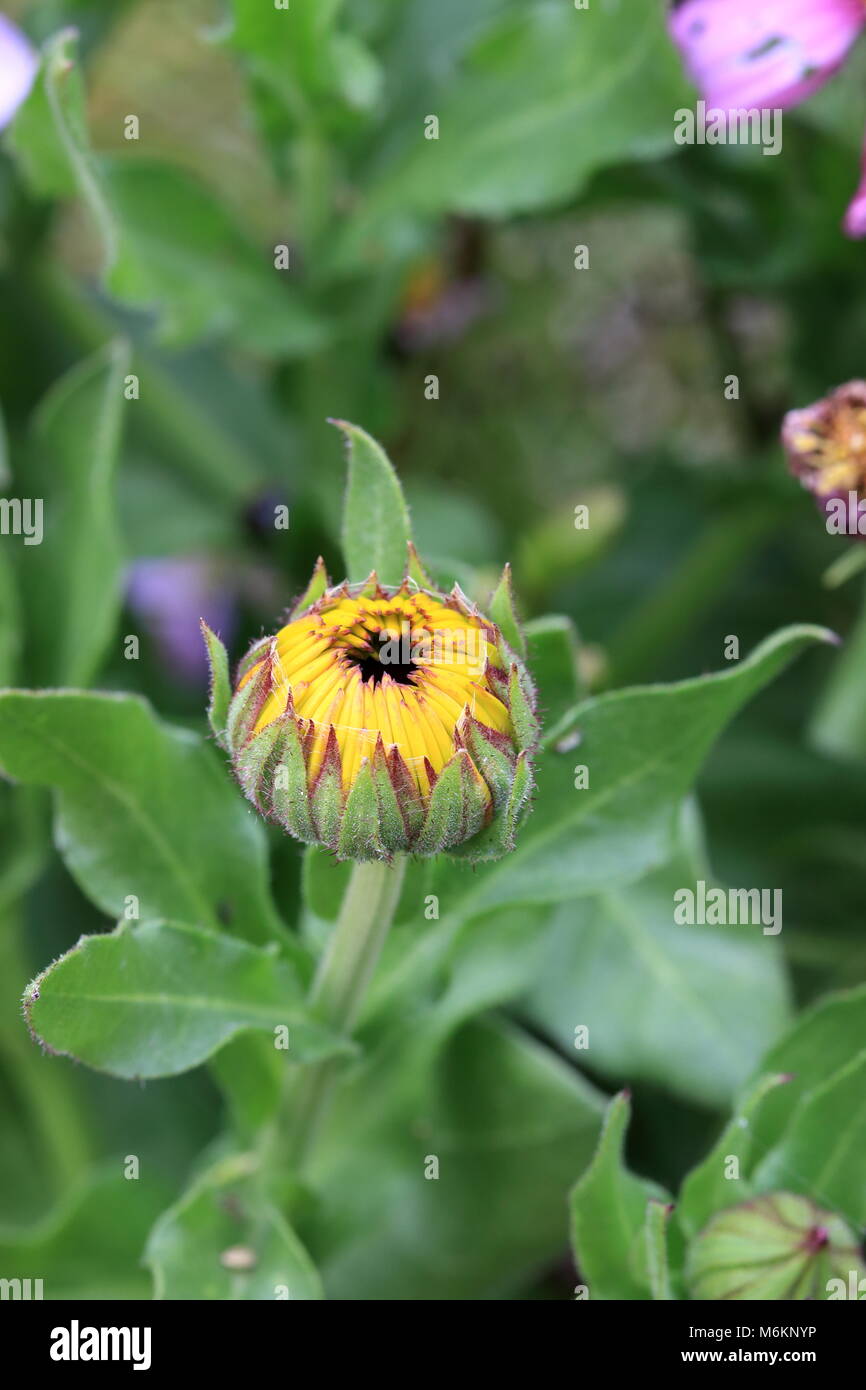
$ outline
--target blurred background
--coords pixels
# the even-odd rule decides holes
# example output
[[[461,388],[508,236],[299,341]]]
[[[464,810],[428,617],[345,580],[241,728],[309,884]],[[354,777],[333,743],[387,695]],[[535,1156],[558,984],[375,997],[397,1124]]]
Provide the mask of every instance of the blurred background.
[[[725,881],[783,888],[789,993],[796,1004],[866,976],[861,914],[866,882],[866,720],[861,694],[866,665],[861,578],[830,588],[822,579],[846,544],[827,535],[811,500],[787,474],[778,438],[783,413],[864,372],[866,250],[840,233],[866,119],[866,53],[858,50],[832,86],[786,117],[780,158],[753,148],[674,147],[672,111],[695,100],[655,0],[621,4],[619,28],[590,21],[579,44],[571,5],[524,0],[292,0],[296,37],[280,49],[259,4],[210,0],[7,0],[0,8],[37,48],[73,25],[57,52],[81,59],[84,123],[64,90],[76,155],[70,175],[19,122],[0,141],[0,369],[4,486],[27,496],[32,412],[62,373],[120,334],[130,340],[141,393],[126,409],[117,490],[126,576],[121,633],[141,634],[141,660],[128,662],[118,641],[96,684],[144,693],[164,716],[201,728],[207,680],[197,621],[205,615],[239,657],[302,587],[319,552],[336,577],[343,455],[329,415],[356,421],[386,444],[409,497],[418,546],[437,576],[482,597],[510,558],[523,615],[569,614],[580,632],[582,673],[591,688],[677,678],[723,667],[725,638],[737,635],[743,655],[774,628],[796,620],[827,624],[847,642],[799,661],[725,734],[698,787],[713,871]],[[138,1089],[56,1062],[48,1082],[14,1005],[24,978],[104,921],[55,857],[31,890],[20,954],[2,965],[0,1222],[46,1220],[46,1197],[81,1160],[133,1150],[148,1155],[163,1191],[142,1203],[142,1232],[218,1122],[219,1098],[204,1072]],[[719,1124],[719,1088],[669,1084],[662,1070],[597,1077],[635,1083],[634,1167],[672,1184],[702,1151]],[[0,566],[0,672],[39,673],[38,624],[14,653]],[[63,1274],[71,1288],[99,1293],[108,1277],[82,1241]],[[297,847],[274,836],[274,875],[287,894],[300,874]],[[574,507],[589,504],[590,528],[575,530]],[[273,529],[277,505],[289,506],[289,532]],[[428,116],[439,118],[439,140],[422,138]],[[133,1277],[127,1293],[147,1292],[145,1273]]]

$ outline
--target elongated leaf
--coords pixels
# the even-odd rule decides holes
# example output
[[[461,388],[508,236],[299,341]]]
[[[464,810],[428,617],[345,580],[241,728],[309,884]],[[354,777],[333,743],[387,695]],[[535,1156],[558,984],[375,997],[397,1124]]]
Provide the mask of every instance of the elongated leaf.
[[[843,1215],[852,1226],[859,1229],[866,1223],[866,1164],[862,1161],[866,1142],[866,1050],[862,1050],[826,1082],[805,1094],[799,1103],[782,1138],[755,1171],[753,1179],[757,1191],[768,1192],[783,1190],[800,1192]]]
[[[670,1204],[663,1203],[652,1198],[647,1204],[645,1219],[645,1231],[646,1255],[652,1298],[657,1301],[669,1301],[675,1297],[672,1289],[668,1248],[668,1224],[672,1208]]]
[[[405,1031],[399,1031],[347,1077],[309,1172],[320,1199],[300,1230],[320,1266],[329,1298],[400,1299],[484,1299],[520,1295],[543,1263],[557,1259],[562,1248],[567,1192],[575,1174],[589,1161],[599,1130],[603,1099],[581,1076],[519,1030],[494,1020],[479,1020],[458,1031],[441,1054],[431,1057],[422,1018],[416,1016]],[[356,1136],[351,1147],[344,1142],[347,1132]]]
[[[127,1080],[174,1075],[198,1065],[243,1029],[289,1030],[285,1058],[298,1061],[329,1054],[342,1046],[309,1017],[299,976],[290,963],[270,949],[262,949],[182,923],[155,921],[140,924],[122,923],[110,934],[82,938],[72,950],[48,967],[28,988],[23,1004],[32,1035],[45,1047]]]
[[[0,686],[12,685],[16,674],[21,643],[20,605],[16,579],[9,549],[4,547],[0,552]]]
[[[785,1076],[771,1075],[764,1078],[749,1090],[730,1121],[709,1153],[687,1176],[681,1189],[677,1206],[677,1220],[688,1238],[695,1236],[716,1212],[749,1200],[755,1191],[749,1175],[756,1159],[754,1118],[768,1092],[790,1080]]]
[[[823,1086],[842,1071],[861,1050],[866,1039],[866,984],[852,990],[831,995],[823,999],[802,1014],[787,1033],[776,1043],[762,1060],[750,1084],[750,1091],[766,1074],[785,1074],[788,1083],[768,1091],[753,1119],[756,1155],[760,1159],[780,1141],[800,1104],[808,1094]]]
[[[121,302],[157,313],[161,338],[175,346],[206,336],[232,336],[252,350],[289,356],[314,350],[322,345],[330,332],[321,318],[304,303],[288,268],[276,270],[273,249],[263,254],[241,231],[209,191],[180,170],[171,167],[95,156],[90,149],[75,30],[65,30],[53,37],[45,47],[42,67],[29,97],[17,115],[11,135],[12,150],[37,195],[64,199],[79,196],[89,211],[100,242],[102,275],[109,289]]]
[[[48,394],[37,413],[30,446],[32,457],[25,483],[28,493],[43,502],[44,535],[39,545],[21,547],[21,576],[30,624],[28,670],[34,684],[87,685],[95,673],[114,630],[121,603],[122,566],[114,484],[124,411],[130,408],[124,397],[124,379],[129,367],[129,349],[118,341],[73,369]]]
[[[85,122],[83,85],[76,59],[77,31],[67,28],[53,36],[45,46],[41,68],[28,98],[19,110],[11,132],[12,149],[36,193],[44,197],[67,197],[78,194],[87,206],[101,242],[103,269],[108,270],[117,256],[118,229],[103,192],[88,144]]]
[[[313,352],[324,344],[329,331],[321,318],[306,304],[292,276],[291,263],[286,270],[275,269],[274,254],[251,244],[209,192],[181,171],[163,166],[106,162],[101,171],[105,192],[122,232],[116,261],[108,278],[108,288],[121,302],[157,313],[161,341],[176,347],[207,337],[230,337],[252,351],[288,357]],[[160,218],[154,219],[153,208],[160,207]]]
[[[136,697],[68,692],[28,693],[0,693],[0,767],[19,782],[53,787],[58,792],[56,838],[71,873],[95,904],[115,919],[128,914],[137,897],[140,918],[168,916],[210,927],[229,926],[232,931],[259,941],[284,935],[269,893],[265,835],[262,826],[248,811],[212,752],[197,735],[159,723],[145,702]]]
[[[630,1100],[627,1093],[621,1093],[611,1102],[597,1150],[591,1164],[572,1190],[570,1204],[572,1241],[579,1274],[588,1285],[592,1299],[642,1300],[650,1296],[645,1246],[646,1203],[659,1191],[628,1172],[623,1159],[624,1139],[630,1117]]]
[[[154,1275],[156,1299],[316,1301],[322,1297],[320,1280],[308,1254],[284,1218],[272,1207],[259,1201],[252,1179],[256,1167],[248,1155],[238,1155],[219,1160],[158,1220],[148,1241],[145,1258]]]
[[[140,1262],[149,1229],[171,1194],[167,1183],[151,1173],[143,1172],[136,1180],[124,1180],[119,1163],[111,1168],[101,1168],[81,1187],[72,1192],[39,1223],[23,1230],[0,1226],[0,1261],[6,1278],[43,1279],[42,1296],[47,1300],[71,1299],[104,1300],[145,1299],[149,1296],[149,1280]]]
[[[762,935],[761,925],[678,925],[674,919],[674,893],[703,875],[681,854],[671,865],[634,883],[561,905],[551,916],[546,939],[546,953],[524,1006],[535,1027],[555,1038],[564,1051],[573,1051],[575,1027],[583,1024],[589,1032],[585,1059],[605,1077],[648,1080],[698,1102],[728,1104],[787,1022],[787,985],[779,943]]]
[[[561,719],[572,709],[582,694],[577,664],[577,634],[570,618],[560,615],[550,615],[528,623],[525,628],[529,668],[536,684],[539,710],[543,725],[548,731],[553,730]]]
[[[346,244],[356,250],[388,218],[411,209],[430,214],[447,209],[488,216],[498,216],[574,199],[593,170],[624,159],[653,157],[671,150],[673,113],[689,93],[664,25],[663,8],[640,0],[618,0],[612,5],[592,4],[581,10],[551,1],[506,14],[463,59],[458,73],[439,98],[417,113],[382,172]],[[427,115],[438,117],[438,134],[432,139]]]
[[[741,707],[813,641],[830,641],[832,635],[815,626],[788,627],[763,642],[750,656],[729,670],[668,686],[639,687],[591,699],[578,706],[554,733],[560,749],[547,749],[539,759],[536,808],[519,834],[516,849],[503,859],[474,873],[452,864],[443,867],[436,881],[446,911],[457,911],[464,919],[500,903],[556,902],[633,879],[652,866],[661,864],[670,853],[677,809],[715,738]],[[588,768],[588,787],[575,787],[575,766]],[[570,730],[580,738],[576,746],[563,738]]]
[[[381,446],[362,429],[345,421],[333,421],[346,435],[348,450],[348,482],[343,514],[342,542],[348,577],[352,581],[362,581],[374,570],[382,584],[399,584],[407,562],[407,544],[412,539],[408,511],[396,473]]]

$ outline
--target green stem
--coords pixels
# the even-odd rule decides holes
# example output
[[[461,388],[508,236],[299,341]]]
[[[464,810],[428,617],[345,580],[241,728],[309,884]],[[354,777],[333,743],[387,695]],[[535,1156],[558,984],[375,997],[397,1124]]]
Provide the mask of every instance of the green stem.
[[[322,958],[311,989],[310,1001],[319,1020],[334,1031],[348,1036],[354,1028],[398,903],[405,869],[405,857],[399,856],[392,865],[376,862],[355,864],[334,930]],[[304,1069],[289,1085],[282,1111],[266,1142],[263,1166],[266,1172],[287,1163],[297,1174],[307,1161],[344,1058],[327,1058]]]

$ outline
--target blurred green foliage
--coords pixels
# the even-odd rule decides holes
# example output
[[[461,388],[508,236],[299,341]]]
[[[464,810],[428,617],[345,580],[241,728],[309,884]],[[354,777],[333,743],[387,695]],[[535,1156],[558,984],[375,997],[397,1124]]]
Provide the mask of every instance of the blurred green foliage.
[[[290,1228],[279,1210],[263,1214],[257,1297],[288,1267],[301,1295],[376,1298],[571,1297],[565,1193],[593,1159],[607,1090],[633,1086],[627,1174],[610,1130],[571,1205],[578,1260],[600,1297],[666,1297],[660,1268],[584,1238],[604,1217],[592,1204],[624,1182],[634,1237],[657,1255],[667,1237],[650,1198],[673,1192],[766,1073],[786,1067],[805,1030],[830,1020],[820,1066],[800,1087],[759,1094],[751,1188],[796,1190],[865,1222],[863,1163],[828,1176],[818,1136],[843,1132],[862,1078],[866,816],[862,575],[833,590],[821,582],[840,550],[785,470],[777,440],[781,413],[864,371],[863,249],[839,233],[866,110],[861,61],[785,122],[784,153],[672,146],[672,111],[691,100],[658,3],[634,0],[577,11],[556,0],[293,0],[287,12],[250,0],[36,0],[3,7],[44,50],[41,76],[0,146],[0,482],[6,497],[46,497],[44,545],[0,536],[0,682],[8,687],[83,686],[130,696],[0,696],[0,763],[20,785],[0,784],[0,1267],[40,1264],[52,1296],[147,1296],[142,1254],[164,1296],[229,1297],[218,1252],[246,1237],[226,1214],[249,1203],[250,1171],[224,1145],[225,1120],[247,1138],[271,1112],[279,1080],[272,1049],[253,1025],[192,1074],[135,1087],[38,1052],[17,1005],[27,981],[85,934],[103,933],[134,892],[147,916],[181,916],[247,962],[230,1014],[250,1018],[288,961],[302,983],[334,912],[342,870],[254,823],[208,747],[196,604],[215,603],[235,658],[302,589],[319,552],[338,575],[345,465],[329,417],[357,421],[388,446],[408,499],[416,545],[437,577],[485,600],[509,557],[550,730],[538,803],[517,853],[485,876],[451,864],[413,868],[348,1078]],[[675,928],[666,909],[674,886],[697,877],[783,889],[785,929],[777,942],[740,928]],[[781,669],[809,634],[790,633],[725,671],[725,639],[735,634],[743,659],[767,634],[797,621],[858,635],[842,656],[825,644]],[[590,795],[572,788],[576,728],[604,770]],[[602,691],[723,670],[717,681],[605,700]],[[159,595],[143,600],[141,562],[179,562]],[[679,807],[714,736],[754,693],[709,760],[684,811]],[[830,989],[856,991],[792,1027],[791,1015]],[[450,905],[441,924],[417,920],[426,891]],[[130,1074],[96,1053],[85,1007],[86,1060]],[[400,494],[381,502],[403,544]],[[442,1159],[440,1182],[418,1181],[429,1152]],[[210,1056],[223,1022],[182,1061]],[[141,1180],[118,1182],[128,1154],[140,1158]],[[671,1240],[671,1278],[681,1291],[682,1253]],[[590,1025],[591,1048],[574,1051],[578,1023]],[[578,505],[590,506],[590,529],[574,528]],[[589,690],[577,724],[566,712]]]

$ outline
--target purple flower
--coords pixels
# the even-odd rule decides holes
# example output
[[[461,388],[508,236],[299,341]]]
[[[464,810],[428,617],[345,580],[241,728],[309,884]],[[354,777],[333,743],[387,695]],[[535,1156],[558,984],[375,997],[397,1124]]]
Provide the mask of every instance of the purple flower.
[[[0,129],[4,128],[12,119],[29,92],[39,65],[38,56],[26,37],[4,15],[0,14]]]
[[[216,567],[208,559],[189,557],[140,560],[132,566],[129,577],[127,600],[130,608],[143,622],[157,644],[162,658],[181,683],[191,686],[206,686],[208,678],[208,664],[200,633],[201,618],[228,643],[232,639],[236,622],[234,594],[220,579]]]
[[[684,0],[669,15],[669,32],[682,52],[684,63],[710,109],[731,110],[791,107],[809,96],[837,72],[866,23],[866,2],[858,0]],[[852,237],[866,236],[866,168],[864,178],[845,218],[844,229]]]

